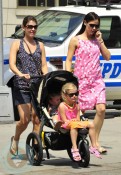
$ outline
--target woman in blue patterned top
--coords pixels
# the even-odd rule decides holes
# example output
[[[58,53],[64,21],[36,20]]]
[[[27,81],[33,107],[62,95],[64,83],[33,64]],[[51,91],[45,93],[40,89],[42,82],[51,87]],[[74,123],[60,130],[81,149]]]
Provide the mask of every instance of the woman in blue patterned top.
[[[28,125],[30,120],[32,120],[33,124],[33,131],[39,134],[40,122],[32,106],[31,101],[31,97],[28,84],[23,78],[27,80],[31,79],[30,78],[30,75],[37,75],[46,74],[48,71],[46,59],[45,50],[44,46],[42,42],[39,42],[34,39],[37,29],[37,20],[32,16],[27,16],[23,19],[22,30],[23,28],[24,35],[23,39],[19,39],[14,41],[11,47],[10,52],[10,58],[9,62],[10,64],[10,68],[14,73],[15,74],[14,79],[14,93],[13,91],[14,97],[14,102],[17,107],[19,113],[20,119],[17,123],[16,126],[15,134],[11,139],[11,143],[10,150],[11,154],[16,155],[18,154],[18,144],[20,137],[20,136],[25,129],[26,129]],[[39,81],[36,77],[35,79],[32,80],[35,84]],[[36,88],[35,92],[38,92],[38,88]]]

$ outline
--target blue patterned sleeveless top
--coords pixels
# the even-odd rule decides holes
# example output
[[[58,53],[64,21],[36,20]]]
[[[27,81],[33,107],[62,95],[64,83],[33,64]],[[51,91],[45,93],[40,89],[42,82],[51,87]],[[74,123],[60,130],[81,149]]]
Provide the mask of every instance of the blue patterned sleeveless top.
[[[21,40],[20,39],[20,44],[18,54],[17,52],[16,65],[19,71],[26,74],[35,75],[39,75],[39,72],[41,75],[41,53],[40,46],[38,41],[36,41],[37,46],[35,51],[36,52],[32,53],[32,57],[31,54],[27,53],[24,48],[23,42],[25,41]],[[14,78],[14,86],[20,89],[28,89],[29,87],[28,83],[22,79],[17,75],[15,75]],[[31,83],[32,82],[36,83],[38,80],[38,78],[34,78],[36,79],[31,79]]]

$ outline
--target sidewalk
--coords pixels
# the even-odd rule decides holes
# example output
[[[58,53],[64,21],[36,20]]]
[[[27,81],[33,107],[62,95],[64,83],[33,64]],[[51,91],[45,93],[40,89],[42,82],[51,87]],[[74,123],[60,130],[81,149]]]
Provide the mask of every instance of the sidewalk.
[[[81,175],[109,175],[107,174],[114,175],[120,175],[121,169],[121,148],[120,150],[121,144],[121,120],[120,116],[115,118],[109,119],[105,119],[105,120],[101,134],[100,141],[101,141],[101,145],[105,147],[108,151],[108,155],[102,155],[102,159],[101,160],[96,158],[92,155],[91,156],[90,164],[88,168],[77,167],[77,164],[73,163],[69,158],[66,151],[51,151],[50,149],[50,160],[44,160],[42,166],[36,166],[38,167],[32,166],[30,165],[26,158],[25,150],[25,146],[26,138],[31,131],[32,129],[32,125],[31,122],[25,132],[21,135],[20,144],[19,144],[21,155],[17,158],[12,156],[9,154],[10,140],[11,136],[14,135],[15,127],[15,123],[11,124],[0,124],[0,157],[0,175],[3,174],[28,174],[30,175],[34,173],[35,174],[40,174],[38,175],[44,174],[48,175],[52,174],[57,175],[66,175],[77,174],[81,173]],[[44,155],[45,159],[46,159],[45,153]],[[44,128],[47,129],[48,131],[48,128]]]

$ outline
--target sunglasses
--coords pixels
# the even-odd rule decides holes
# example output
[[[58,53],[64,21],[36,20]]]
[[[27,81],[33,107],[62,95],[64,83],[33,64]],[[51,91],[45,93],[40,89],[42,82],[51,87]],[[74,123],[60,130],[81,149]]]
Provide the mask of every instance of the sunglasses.
[[[33,29],[34,28],[36,30],[38,26],[39,25],[27,25],[26,27],[29,29]]]
[[[88,25],[92,28],[96,27],[94,28],[98,29],[99,27],[99,23],[98,25],[94,24],[90,24]]]
[[[79,92],[78,91],[74,93],[66,93],[69,97],[78,96]]]

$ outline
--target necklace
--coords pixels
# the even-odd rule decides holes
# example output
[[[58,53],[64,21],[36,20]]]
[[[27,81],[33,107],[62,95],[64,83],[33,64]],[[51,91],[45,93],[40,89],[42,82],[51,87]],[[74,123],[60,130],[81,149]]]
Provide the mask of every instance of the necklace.
[[[73,106],[71,106],[68,104],[64,102],[65,106],[69,107],[67,108],[71,110],[75,108],[76,104],[73,104]]]

